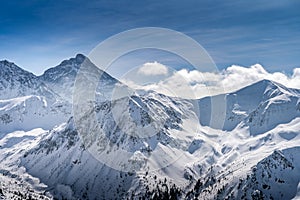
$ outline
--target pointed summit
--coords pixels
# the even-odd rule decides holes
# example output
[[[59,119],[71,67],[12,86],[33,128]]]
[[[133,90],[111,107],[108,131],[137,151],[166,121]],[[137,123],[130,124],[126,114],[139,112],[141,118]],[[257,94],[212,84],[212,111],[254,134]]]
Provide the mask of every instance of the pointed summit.
[[[60,64],[54,67],[47,70],[41,76],[37,77],[50,88],[66,100],[70,101],[71,102],[72,101],[73,89],[77,74],[80,68],[83,64],[92,68],[99,70],[85,55],[81,54],[77,54],[75,57],[62,61]],[[101,79],[104,80],[105,84],[108,85],[112,85],[118,82],[118,81],[105,72],[101,71]]]

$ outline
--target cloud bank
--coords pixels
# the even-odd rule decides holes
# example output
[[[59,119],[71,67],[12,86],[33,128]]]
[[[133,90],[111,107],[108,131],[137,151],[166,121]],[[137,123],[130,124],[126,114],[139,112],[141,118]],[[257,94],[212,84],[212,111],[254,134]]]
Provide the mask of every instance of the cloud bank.
[[[142,86],[134,83],[134,81],[123,80],[130,86],[136,89],[152,90],[171,96],[178,96],[188,98],[201,98],[207,96],[215,95],[223,93],[230,93],[261,80],[266,79],[280,83],[288,87],[300,89],[300,68],[295,68],[292,75],[288,75],[282,72],[277,72],[271,73],[265,70],[263,66],[259,64],[256,64],[248,67],[233,65],[225,69],[218,73],[202,72],[196,70],[188,71],[186,68],[175,72],[170,76],[156,83]],[[152,71],[147,74],[156,74]],[[160,66],[158,62],[155,66]]]

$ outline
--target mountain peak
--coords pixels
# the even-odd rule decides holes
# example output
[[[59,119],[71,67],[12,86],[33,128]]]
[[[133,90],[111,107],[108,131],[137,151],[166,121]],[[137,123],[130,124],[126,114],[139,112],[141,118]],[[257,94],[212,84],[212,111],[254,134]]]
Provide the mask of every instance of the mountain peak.
[[[82,54],[78,54],[73,58],[71,58],[67,60],[62,61],[59,65],[59,66],[74,65],[78,66],[83,63],[86,58],[87,57]]]
[[[0,63],[4,65],[10,65],[15,63],[9,61],[5,59],[6,60],[1,60]]]
[[[255,84],[261,85],[264,89],[264,93],[262,94],[268,98],[271,98],[275,96],[281,95],[283,94],[291,96],[298,96],[300,95],[299,90],[295,89],[288,88],[285,86],[277,82],[270,80],[263,80],[258,82]]]
[[[258,88],[256,87],[262,88],[266,88],[271,86],[272,87],[276,86],[276,82],[266,79],[261,79],[263,80],[258,81],[253,84],[250,84],[252,85],[246,87],[246,88],[249,87],[254,87]]]
[[[86,58],[86,56],[82,54],[80,54],[80,53],[76,55],[75,58],[78,63],[82,63]]]
[[[19,67],[14,63],[7,60],[1,60],[0,63],[0,67],[2,68],[6,67],[7,68],[19,68],[22,69]]]
[[[36,76],[35,75],[21,68],[14,63],[7,60],[3,60],[1,61],[0,62],[0,73],[1,77],[6,77],[21,76],[27,76],[32,78]]]
[[[264,79],[245,87],[233,93],[237,93],[241,95],[247,95],[252,94],[259,97],[270,98],[274,97],[274,95],[289,94],[296,92],[286,87],[283,85],[274,81],[266,79]]]
[[[87,57],[82,54],[77,54],[75,57],[62,61],[59,65],[52,68],[46,70],[42,76],[41,76],[43,80],[55,80],[59,78],[60,77],[65,77],[68,73],[72,77],[76,76],[77,72],[81,65]]]
[[[283,85],[271,80],[267,79],[263,79],[259,81],[253,84],[253,85],[257,84],[255,85],[260,85],[264,87],[286,87],[284,86]]]

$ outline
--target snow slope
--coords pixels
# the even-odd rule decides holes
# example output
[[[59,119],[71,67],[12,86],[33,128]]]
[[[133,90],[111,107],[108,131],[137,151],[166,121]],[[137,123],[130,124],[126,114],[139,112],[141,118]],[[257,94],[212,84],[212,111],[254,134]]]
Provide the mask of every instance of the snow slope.
[[[7,133],[12,132],[18,130],[23,130],[28,131],[37,128],[42,128],[46,130],[50,129],[66,121],[71,115],[71,105],[64,102],[53,102],[45,97],[43,96],[38,96],[32,95],[30,96],[25,96],[11,99],[7,100],[0,100],[0,133]]]
[[[118,171],[111,169],[106,175],[102,165],[97,167],[102,169],[99,180],[93,175],[82,183],[78,179],[75,184],[70,180],[65,181],[65,177],[78,177],[63,170],[72,168],[71,159],[66,163],[65,158],[55,162],[45,154],[35,153],[33,157],[28,156],[23,164],[33,171],[31,173],[38,177],[42,177],[44,165],[36,169],[40,162],[40,157],[45,158],[41,163],[51,160],[50,169],[55,168],[51,163],[64,162],[56,172],[62,181],[43,179],[46,184],[56,184],[71,185],[72,194],[77,198],[83,198],[87,196],[80,196],[76,191],[84,185],[97,185],[103,179],[107,180],[110,189],[104,188],[111,194],[140,197],[152,195],[162,197],[161,190],[166,186],[180,192],[180,198],[190,198],[194,195],[203,198],[213,199],[217,198],[222,199],[227,197],[244,198],[251,198],[257,194],[263,193],[269,199],[271,194],[274,199],[280,199],[282,193],[283,197],[292,197],[296,195],[295,189],[298,185],[297,181],[290,183],[287,187],[293,186],[294,190],[290,191],[284,190],[278,190],[278,186],[273,186],[276,190],[264,191],[264,184],[249,181],[253,174],[252,169],[264,162],[261,158],[272,156],[279,149],[284,149],[288,147],[297,147],[299,140],[298,136],[300,128],[299,118],[295,118],[287,123],[284,118],[277,118],[278,125],[271,130],[254,136],[248,126],[238,126],[230,132],[213,129],[206,127],[197,127],[197,117],[188,123],[184,123],[185,119],[191,119],[191,113],[196,114],[189,104],[183,100],[166,97],[162,95],[150,93],[142,96],[131,96],[130,98],[120,99],[115,102],[105,102],[95,107],[99,122],[88,123],[87,130],[97,130],[96,125],[104,127],[105,137],[115,144],[112,149],[103,148],[102,151],[118,152],[118,148],[132,152],[135,162],[126,164],[138,165],[134,173],[124,172],[130,176],[130,183],[125,181],[126,187],[120,183],[120,190],[116,193],[111,185],[122,178],[112,179],[108,177],[123,177]],[[136,130],[134,133],[140,133],[133,126],[132,121],[121,114],[131,109],[136,128],[145,126],[150,121],[147,113],[151,113],[151,109],[155,109],[153,113],[158,113],[157,108],[150,105],[161,106],[163,111],[169,110],[164,106],[168,105],[176,111],[172,115],[160,113],[161,118],[164,122],[168,121],[173,123],[164,127],[159,136],[151,137],[139,139],[129,137],[120,130]],[[54,148],[54,156],[63,154],[72,157],[72,155],[81,155],[77,158],[73,158],[74,162],[90,175],[89,171],[95,171],[85,162],[79,161],[87,159],[96,161],[94,155],[87,156],[83,153],[90,147],[105,146],[105,139],[100,135],[95,136],[91,135],[80,137],[76,134],[77,147],[68,153],[65,148],[71,142],[66,142]],[[167,146],[167,154],[172,156],[172,152],[178,149],[182,152],[175,162],[158,170],[152,170],[164,160],[164,156],[152,157],[148,153],[156,150],[160,144]],[[98,186],[94,190],[89,187],[89,191],[80,189],[80,194],[87,194],[89,198],[97,196],[103,198],[108,198],[112,196],[104,196],[105,192],[99,192]],[[278,180],[290,179],[290,171],[284,171],[280,177],[275,174]],[[259,100],[269,102],[274,96],[267,96]],[[197,187],[197,183],[203,183],[198,192],[195,188],[191,193],[191,188]],[[179,139],[181,145],[186,143],[183,148],[175,141]],[[118,119],[114,118],[114,114],[122,117]],[[114,108],[117,108],[118,113],[113,113]],[[163,195],[171,195],[171,190]],[[126,123],[122,123],[119,119],[124,119]],[[119,130],[115,125],[119,121]],[[192,131],[192,135],[183,135]],[[273,165],[282,165],[279,161]],[[263,174],[268,169],[262,168]],[[239,123],[244,124],[244,118]],[[274,191],[281,191],[280,195]],[[67,135],[63,130],[62,135]],[[86,114],[82,115],[86,117],[90,115]],[[190,127],[196,127],[191,131]],[[89,158],[81,158],[82,155]],[[83,145],[81,150],[79,144]],[[40,150],[33,150],[34,153]],[[109,166],[115,163],[108,163]],[[150,115],[155,118],[155,114]],[[113,155],[108,152],[108,156]],[[144,110],[148,111],[142,114]]]
[[[220,153],[218,159],[210,166],[211,168],[202,176],[188,186],[185,194],[188,199],[192,199],[197,196],[200,199],[223,199],[227,198],[242,199],[255,199],[254,197],[257,193],[267,199],[291,199],[298,195],[297,190],[299,182],[299,161],[297,157],[299,152],[300,136],[300,118],[296,118],[288,123],[279,125],[273,129],[265,133],[255,136],[249,136],[249,130],[245,128],[235,130],[231,132],[223,132],[222,136],[217,139],[221,145],[215,150]],[[209,130],[213,132],[221,132],[214,130]],[[294,154],[292,159],[290,154]],[[199,160],[197,164],[202,163]]]
[[[183,183],[187,180],[180,175],[184,173],[184,167],[188,160],[196,159],[192,155],[186,152],[190,148],[199,149],[200,147],[190,145],[194,140],[193,136],[197,131],[197,120],[196,116],[190,116],[191,102],[184,100],[176,101],[176,106],[170,98],[163,95],[155,94],[149,94],[149,96],[133,96],[109,102],[102,103],[93,108],[97,113],[99,121],[88,120],[89,124],[82,122],[90,130],[96,130],[97,125],[103,127],[100,131],[104,131],[104,134],[95,135],[92,133],[85,135],[79,135],[75,128],[73,118],[67,123],[55,129],[46,137],[42,141],[38,147],[30,150],[22,160],[22,164],[27,168],[29,173],[39,178],[48,185],[55,188],[61,185],[67,185],[75,198],[113,198],[116,194],[121,195],[129,195],[129,189],[133,190],[141,185],[136,185],[140,180],[140,175],[147,173],[151,180],[143,179],[147,182],[155,182],[151,176],[165,176],[170,181],[179,183],[181,179]],[[134,133],[143,133],[150,130],[157,134],[141,136],[139,135],[129,134],[122,131],[131,130],[135,130]],[[130,156],[126,157],[119,155],[118,159],[110,160],[115,152],[121,153],[124,151],[129,152]],[[98,159],[93,151],[97,148],[100,157],[103,151],[107,156],[100,158],[103,164]],[[127,110],[131,112],[134,122],[124,116]],[[116,163],[120,166],[125,166],[121,169],[126,172],[113,169]],[[155,171],[156,169],[163,168],[173,163],[172,167],[168,169]],[[156,127],[150,122],[155,118],[159,125]],[[121,108],[125,109],[117,113],[113,113],[115,108]],[[212,149],[211,144],[206,144],[203,147]],[[125,118],[126,124],[118,120],[117,117],[121,119]],[[175,162],[182,157],[186,162]],[[110,143],[106,144],[105,136],[110,139]],[[58,192],[54,189],[53,194]],[[83,172],[86,176],[82,177]],[[103,186],[103,180],[106,180]],[[155,114],[159,111],[159,115]],[[85,115],[84,119],[89,115]],[[156,174],[158,171],[160,175]]]
[[[0,138],[0,192],[0,198],[7,199],[53,199],[53,196],[47,190],[47,185],[40,182],[38,178],[34,177],[27,173],[25,168],[19,163],[21,158],[27,150],[33,148],[39,142],[43,135],[47,134],[48,132],[44,130],[40,129],[34,129],[26,132],[24,131],[18,131],[12,132]]]

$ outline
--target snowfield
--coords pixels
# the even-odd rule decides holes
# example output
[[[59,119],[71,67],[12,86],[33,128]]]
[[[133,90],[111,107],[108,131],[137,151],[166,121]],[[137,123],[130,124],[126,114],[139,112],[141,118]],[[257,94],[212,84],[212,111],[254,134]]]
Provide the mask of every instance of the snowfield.
[[[85,104],[71,105],[76,75],[86,57],[80,54],[73,58],[64,61],[57,66],[48,70],[42,76],[36,76],[7,61],[0,61],[0,199],[137,199],[141,198],[150,199],[300,199],[300,90],[288,88],[271,80],[263,80],[230,93],[194,100],[170,97],[151,91],[139,91],[110,101],[111,90],[116,87],[129,88],[105,73],[97,88],[95,101],[86,100]],[[215,99],[224,101],[224,110],[213,104]],[[214,123],[224,122],[223,128],[215,128]],[[74,108],[81,111],[74,116]]]

